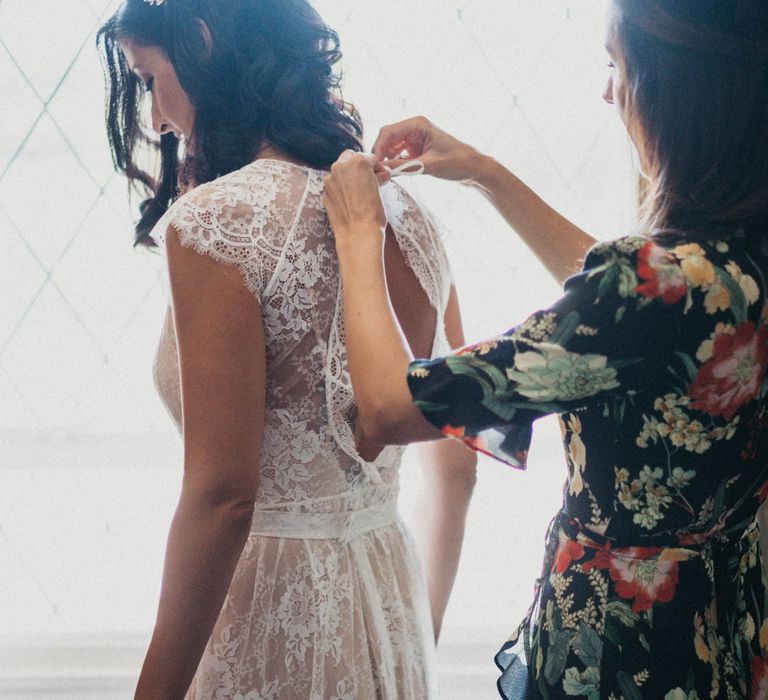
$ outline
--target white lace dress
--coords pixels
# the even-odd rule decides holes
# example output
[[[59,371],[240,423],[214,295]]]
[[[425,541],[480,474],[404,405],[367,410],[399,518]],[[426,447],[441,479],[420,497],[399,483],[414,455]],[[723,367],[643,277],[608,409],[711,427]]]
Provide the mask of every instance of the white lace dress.
[[[242,270],[245,285],[261,302],[267,354],[266,412],[257,502],[251,531],[220,614],[187,697],[191,700],[424,700],[436,697],[429,607],[412,540],[397,512],[398,472],[403,448],[387,447],[374,463],[364,461],[355,450],[352,427],[355,409],[345,351],[339,271],[332,234],[321,201],[324,172],[279,161],[260,160],[182,196],[159,223],[154,234],[161,248],[169,224],[179,233],[182,244]],[[451,286],[448,265],[435,224],[398,185],[390,184],[382,190],[390,222],[404,256],[442,320]],[[169,313],[155,363],[155,382],[172,416],[181,430],[181,407],[177,353],[172,318]],[[435,333],[434,352],[444,354],[448,347],[441,321]]]

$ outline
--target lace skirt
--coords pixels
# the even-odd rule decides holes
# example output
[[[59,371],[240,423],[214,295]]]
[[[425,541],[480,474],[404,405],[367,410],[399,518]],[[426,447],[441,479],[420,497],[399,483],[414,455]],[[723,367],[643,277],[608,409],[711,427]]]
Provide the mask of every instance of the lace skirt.
[[[394,503],[356,513],[308,514],[273,513],[258,515],[233,577],[229,592],[186,698],[194,700],[429,700],[437,697],[433,658],[434,646],[427,597],[411,537],[399,519]]]

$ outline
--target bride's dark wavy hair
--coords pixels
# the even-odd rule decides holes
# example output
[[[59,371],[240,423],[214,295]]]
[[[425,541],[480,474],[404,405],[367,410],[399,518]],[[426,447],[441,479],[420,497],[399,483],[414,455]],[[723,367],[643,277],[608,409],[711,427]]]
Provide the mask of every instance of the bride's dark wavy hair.
[[[125,0],[116,13],[100,28],[97,40],[107,77],[107,129],[114,165],[136,187],[150,197],[141,203],[141,216],[135,230],[135,244],[154,245],[149,233],[183,187],[198,185],[239,169],[253,160],[264,146],[271,146],[298,161],[317,168],[328,168],[345,149],[362,150],[362,124],[356,111],[339,97],[340,78],[332,69],[341,57],[339,37],[322,19],[306,0],[168,0],[158,5],[142,0]],[[145,89],[141,80],[131,71],[118,44],[123,39],[164,50],[174,69],[197,114],[184,162],[180,162],[179,140],[171,133],[157,140],[142,123],[140,112]],[[160,168],[157,178],[136,164],[141,148],[159,154]]]

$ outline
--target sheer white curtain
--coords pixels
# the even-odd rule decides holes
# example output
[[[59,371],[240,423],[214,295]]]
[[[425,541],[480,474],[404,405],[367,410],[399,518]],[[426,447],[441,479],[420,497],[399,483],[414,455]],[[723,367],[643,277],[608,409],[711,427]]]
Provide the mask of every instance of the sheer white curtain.
[[[131,248],[131,216],[124,183],[112,175],[103,126],[102,78],[93,42],[93,30],[116,3],[109,0],[0,0],[0,521],[0,695],[11,698],[40,686],[43,670],[80,697],[97,686],[88,674],[101,667],[101,697],[123,697],[155,612],[166,532],[178,493],[181,446],[154,394],[149,371],[164,305],[157,257]],[[629,233],[635,216],[636,188],[629,146],[616,113],[599,98],[607,75],[603,38],[607,0],[470,0],[451,2],[444,0],[315,0],[316,9],[342,34],[346,98],[355,102],[365,119],[369,146],[382,124],[420,113],[500,159],[564,213],[601,239]],[[524,613],[540,565],[544,527],[559,503],[563,469],[556,423],[541,421],[527,474],[482,460],[461,569],[444,628],[444,679],[456,697],[493,697],[492,654]],[[479,195],[460,186],[422,179],[407,182],[447,225],[449,247],[470,341],[500,331],[557,297],[558,288]],[[403,510],[416,511],[417,465],[408,460]]]

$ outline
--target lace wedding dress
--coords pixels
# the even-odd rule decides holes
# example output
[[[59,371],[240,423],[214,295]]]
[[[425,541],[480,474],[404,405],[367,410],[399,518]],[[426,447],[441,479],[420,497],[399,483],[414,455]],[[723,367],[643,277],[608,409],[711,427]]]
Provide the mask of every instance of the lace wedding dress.
[[[356,451],[353,436],[354,400],[346,362],[340,281],[332,234],[321,202],[324,172],[279,161],[259,160],[181,197],[154,229],[159,247],[170,224],[183,244],[241,270],[245,285],[261,301],[267,356],[266,412],[255,517],[225,601],[187,697],[191,700],[426,700],[436,697],[429,606],[411,537],[397,514],[398,472],[403,448],[387,447],[374,462],[365,462]],[[418,278],[439,318],[443,319],[451,284],[448,264],[434,224],[401,187],[391,183],[381,190],[391,225],[405,260]],[[155,381],[167,408],[181,430],[181,409],[178,361],[170,310],[155,361]],[[443,322],[437,322],[433,354],[444,354],[448,349]]]

